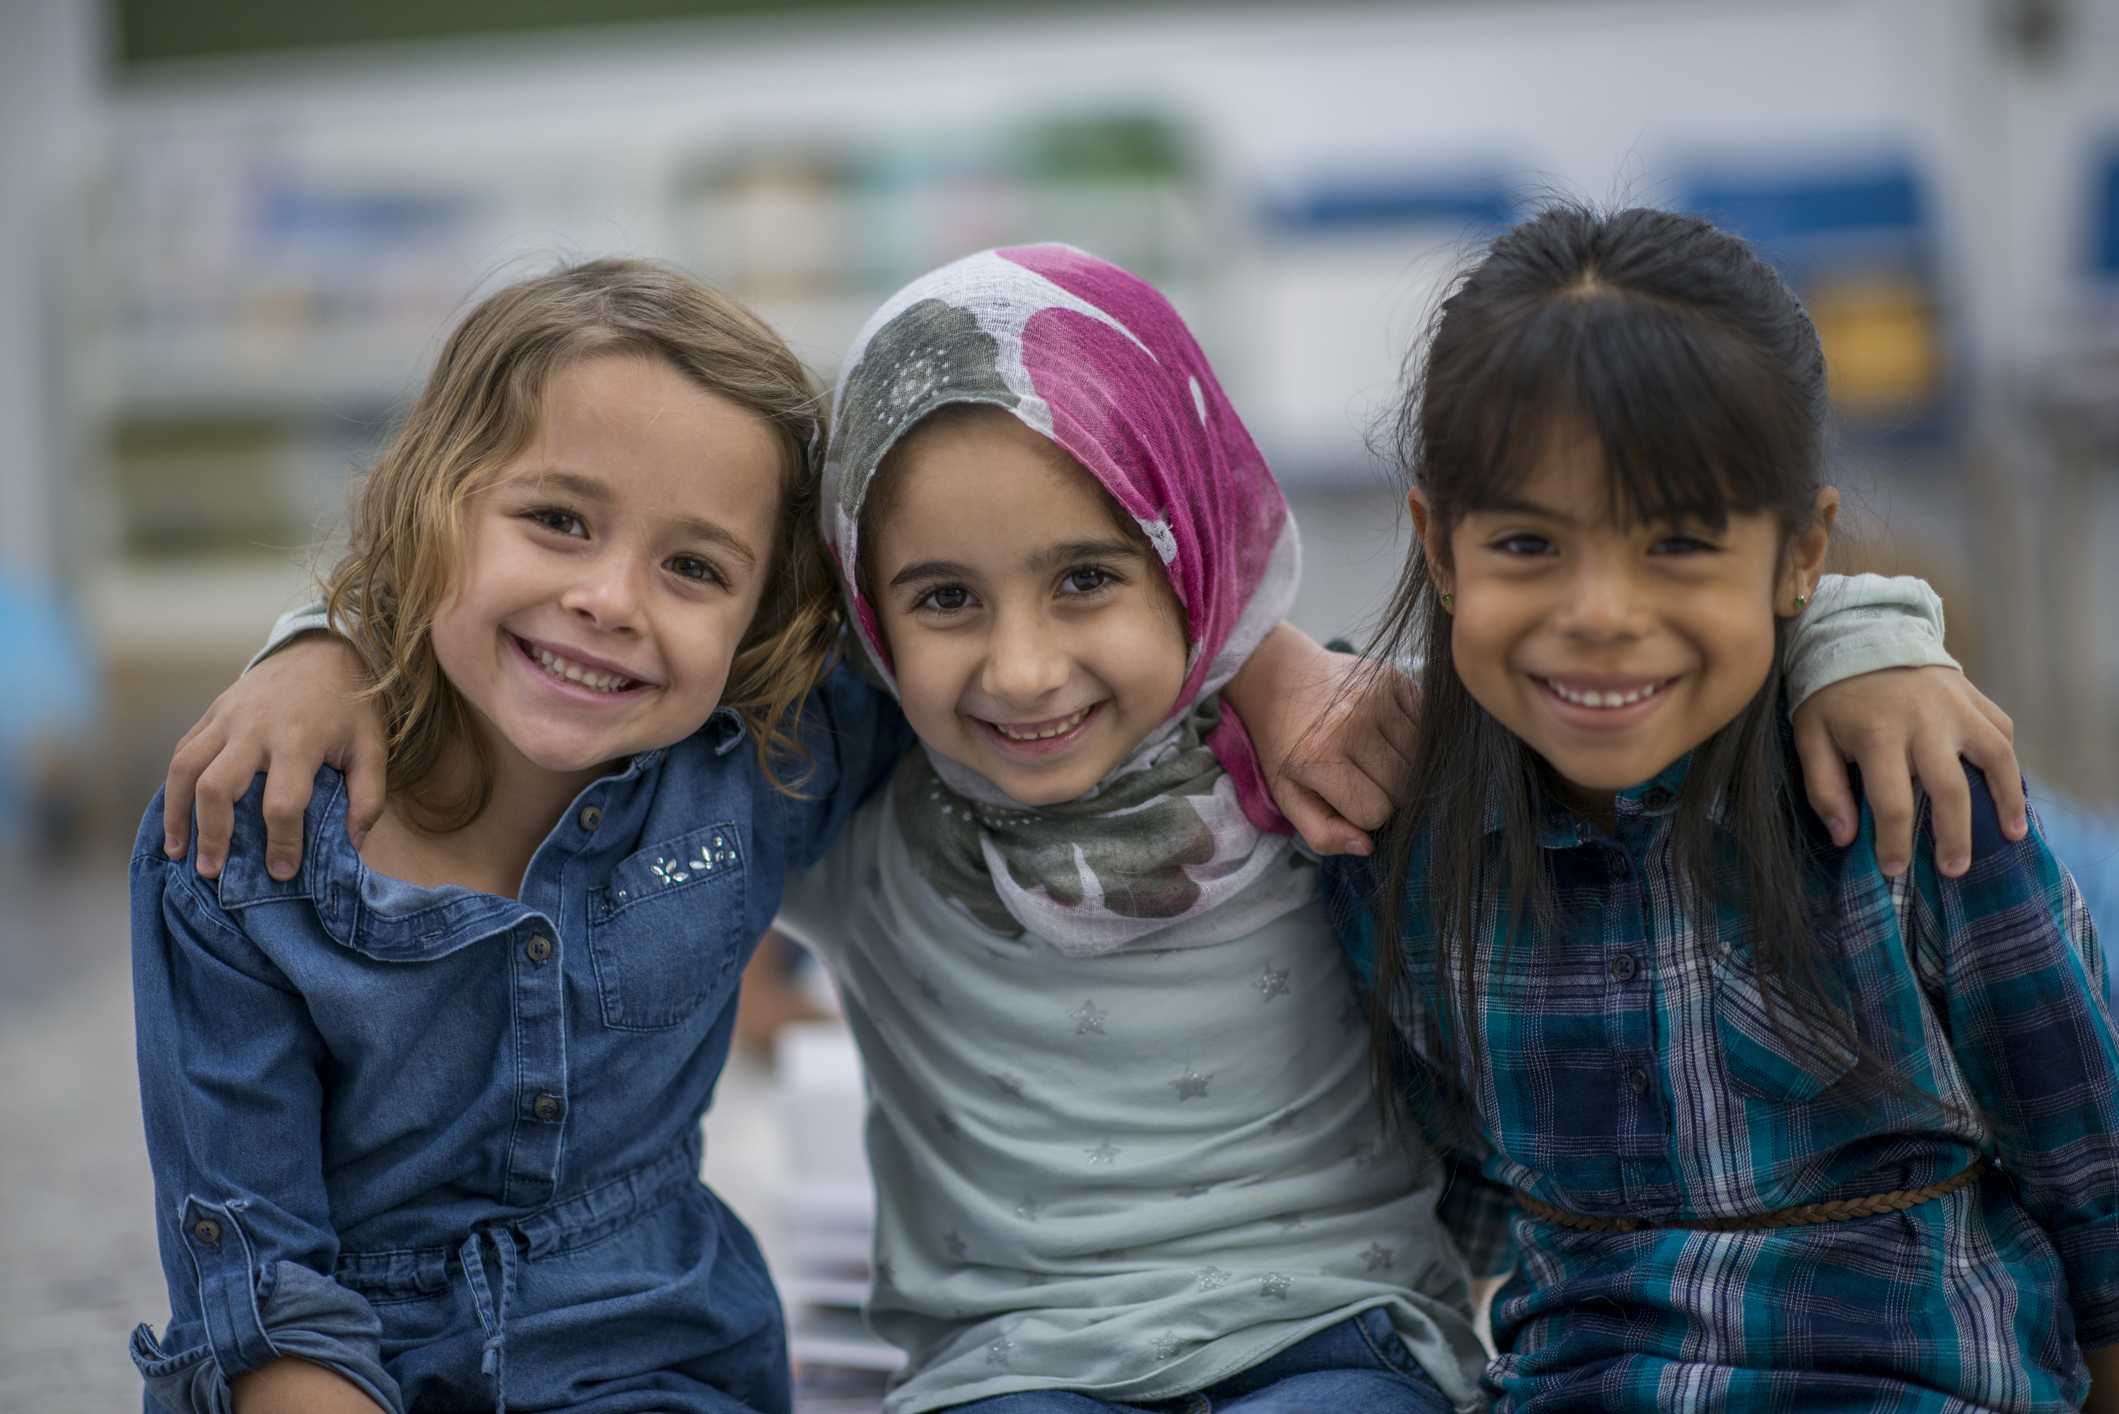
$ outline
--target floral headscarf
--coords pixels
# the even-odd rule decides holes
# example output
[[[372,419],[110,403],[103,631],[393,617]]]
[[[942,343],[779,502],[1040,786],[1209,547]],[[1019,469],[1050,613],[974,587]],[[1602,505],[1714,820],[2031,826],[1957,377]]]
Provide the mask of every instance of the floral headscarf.
[[[1115,266],[1063,245],[992,250],[960,260],[909,284],[869,319],[848,354],[837,393],[834,433],[824,472],[825,528],[860,637],[882,678],[896,690],[889,650],[855,577],[860,509],[884,454],[923,416],[952,402],[1000,406],[1068,452],[1132,516],[1156,551],[1185,612],[1190,650],[1184,683],[1169,718],[1091,791],[1077,800],[1035,809],[1018,804],[981,776],[931,751],[910,753],[892,788],[903,834],[927,880],[989,928],[1013,935],[1029,929],[1071,954],[1210,944],[1246,934],[1313,897],[1316,873],[1272,802],[1247,735],[1217,694],[1290,606],[1299,574],[1299,539],[1282,493],[1181,318],[1153,287]]]

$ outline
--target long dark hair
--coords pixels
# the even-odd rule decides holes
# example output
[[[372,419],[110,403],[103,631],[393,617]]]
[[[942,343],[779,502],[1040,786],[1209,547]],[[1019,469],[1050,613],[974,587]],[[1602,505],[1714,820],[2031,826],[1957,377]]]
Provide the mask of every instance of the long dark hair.
[[[1501,506],[1531,473],[1557,426],[1580,430],[1600,445],[1613,515],[1633,523],[1693,520],[1721,527],[1732,513],[1772,513],[1784,545],[1813,524],[1822,477],[1826,408],[1824,360],[1813,324],[1791,290],[1737,238],[1693,217],[1642,208],[1608,212],[1555,203],[1501,235],[1441,306],[1422,360],[1411,366],[1396,428],[1399,458],[1412,484],[1425,494],[1445,556],[1450,530],[1466,513]],[[1435,576],[1416,545],[1370,653],[1422,658],[1423,718],[1407,802],[1384,832],[1377,859],[1375,1063],[1382,1092],[1396,1094],[1393,1013],[1424,1006],[1452,1063],[1442,1067],[1446,1117],[1468,1121],[1466,1089],[1481,1065],[1477,947],[1485,929],[1510,948],[1554,922],[1554,882],[1538,830],[1548,766],[1471,697],[1457,673]],[[1822,831],[1792,788],[1780,725],[1780,654],[1756,698],[1693,756],[1674,815],[1673,844],[1687,904],[1703,936],[1747,951],[1775,1030],[1802,1034],[1795,1055],[1873,1056],[1855,1032],[1837,976],[1819,961],[1815,848]],[[1409,957],[1401,924],[1411,906],[1428,910],[1432,955]],[[1496,849],[1483,825],[1497,806],[1505,823]]]

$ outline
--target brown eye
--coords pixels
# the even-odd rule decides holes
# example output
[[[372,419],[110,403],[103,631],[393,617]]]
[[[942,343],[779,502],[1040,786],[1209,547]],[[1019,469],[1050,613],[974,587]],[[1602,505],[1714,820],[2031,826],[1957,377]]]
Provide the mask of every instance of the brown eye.
[[[726,584],[726,579],[711,563],[697,556],[689,555],[678,555],[665,562],[665,568],[680,577],[708,583]]]
[[[973,601],[969,592],[961,586],[945,585],[929,590],[914,607],[931,609],[943,612],[956,612],[970,606]]]
[[[555,508],[536,508],[525,513],[528,518],[544,528],[560,535],[573,536],[585,536],[587,530],[580,517],[571,512]]]
[[[1068,592],[1075,594],[1086,594],[1094,592],[1115,581],[1116,576],[1103,568],[1090,566],[1078,568],[1068,572],[1063,582]]]

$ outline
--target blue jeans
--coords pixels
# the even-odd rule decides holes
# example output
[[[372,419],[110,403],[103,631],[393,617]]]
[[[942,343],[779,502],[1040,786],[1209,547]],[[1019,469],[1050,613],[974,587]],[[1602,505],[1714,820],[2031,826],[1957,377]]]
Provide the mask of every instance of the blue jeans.
[[[1112,1403],[1067,1390],[1034,1390],[1003,1395],[953,1407],[946,1414],[1451,1414],[1452,1404],[1407,1352],[1383,1308],[1372,1309],[1317,1333],[1262,1362],[1202,1390],[1141,1405]]]

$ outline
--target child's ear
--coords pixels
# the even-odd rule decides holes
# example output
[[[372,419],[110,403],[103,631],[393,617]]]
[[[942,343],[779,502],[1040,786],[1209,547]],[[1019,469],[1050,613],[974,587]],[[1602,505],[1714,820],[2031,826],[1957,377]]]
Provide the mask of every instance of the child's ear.
[[[1447,599],[1451,592],[1449,576],[1444,568],[1446,557],[1440,537],[1440,529],[1434,521],[1429,501],[1424,491],[1416,487],[1409,491],[1407,501],[1415,531],[1426,559],[1430,576],[1445,599],[1445,608],[1449,608]]]
[[[1801,612],[1815,591],[1840,505],[1840,496],[1835,487],[1824,487],[1818,493],[1811,527],[1791,539],[1775,601],[1775,612],[1781,617],[1791,617]]]

